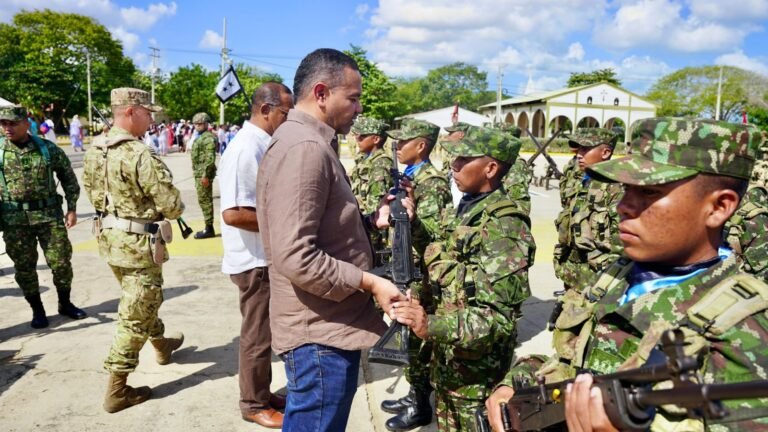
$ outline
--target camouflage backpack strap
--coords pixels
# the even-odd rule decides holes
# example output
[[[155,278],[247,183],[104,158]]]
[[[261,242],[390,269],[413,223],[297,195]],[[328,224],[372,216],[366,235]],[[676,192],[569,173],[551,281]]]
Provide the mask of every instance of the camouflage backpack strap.
[[[42,155],[47,171],[49,191],[54,196],[56,192],[56,186],[53,179],[50,152],[47,145],[42,139],[35,135],[31,135],[32,140],[35,144]]]
[[[520,210],[519,206],[511,200],[507,199],[504,199],[488,206],[485,210],[486,215],[498,218],[509,216],[516,216],[524,220],[529,227],[531,226],[530,218],[527,214]]]
[[[5,201],[10,201],[10,197],[7,186],[4,174],[4,157],[6,149],[6,142],[7,142],[4,138],[0,138],[0,187],[3,191],[3,195],[2,199]]]
[[[724,280],[718,284],[696,303],[687,310],[686,317],[681,324],[692,329],[702,335],[711,335],[717,337],[752,315],[768,309],[768,285],[762,281],[746,273],[741,273]]]

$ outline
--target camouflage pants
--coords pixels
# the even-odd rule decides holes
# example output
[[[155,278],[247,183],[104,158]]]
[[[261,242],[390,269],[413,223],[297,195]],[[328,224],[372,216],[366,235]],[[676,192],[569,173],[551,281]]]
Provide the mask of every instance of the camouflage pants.
[[[158,312],[163,300],[162,285],[163,281],[161,267],[157,265],[145,268],[129,268],[110,266],[121,286],[122,292],[118,308],[118,321],[116,333],[108,356],[104,363],[104,368],[111,373],[132,373],[138,365],[140,351],[148,339],[162,337],[164,333],[164,324],[158,316]]]
[[[14,263],[15,271],[15,279],[25,296],[31,296],[39,293],[39,282],[36,268],[38,257],[37,247],[38,241],[42,249],[46,261],[52,272],[54,285],[59,292],[70,292],[73,275],[71,263],[72,253],[72,247],[68,237],[66,228],[62,222],[53,222],[33,225],[23,225],[5,226],[3,233],[3,238],[8,255]]]
[[[485,399],[466,399],[453,397],[443,392],[438,388],[435,394],[437,427],[439,431],[473,431],[477,430],[475,418],[475,412],[479,409],[484,407]]]
[[[201,178],[195,177],[195,185],[199,204],[201,208],[206,226],[213,225],[213,203],[212,190],[213,178],[209,179],[209,183],[208,187],[201,186]]]
[[[409,332],[408,350],[409,352],[409,364],[405,370],[405,376],[411,387],[416,392],[429,394],[433,391],[430,381],[430,362],[432,358],[432,350],[433,344],[430,342],[426,342],[414,335],[413,332]]]

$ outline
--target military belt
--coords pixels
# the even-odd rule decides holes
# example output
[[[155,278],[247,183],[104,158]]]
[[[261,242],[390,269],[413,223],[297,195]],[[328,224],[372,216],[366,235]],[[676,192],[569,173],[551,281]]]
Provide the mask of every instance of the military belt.
[[[130,233],[145,235],[149,235],[157,233],[158,229],[158,224],[151,220],[135,218],[121,218],[110,215],[108,215],[101,218],[101,229],[116,229]]]
[[[62,201],[59,195],[40,200],[22,201],[4,201],[0,202],[0,207],[4,211],[32,211],[50,208],[60,208]]]

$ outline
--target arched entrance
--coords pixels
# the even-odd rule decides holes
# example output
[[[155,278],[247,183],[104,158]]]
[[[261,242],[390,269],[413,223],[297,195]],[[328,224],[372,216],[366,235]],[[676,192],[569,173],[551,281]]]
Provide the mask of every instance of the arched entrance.
[[[544,114],[542,110],[538,110],[533,114],[531,133],[536,137],[541,137],[544,135],[545,125],[545,119]]]
[[[511,125],[515,125],[515,121],[514,116],[512,113],[507,113],[504,120],[504,124]]]
[[[529,126],[529,120],[528,115],[526,112],[522,112],[518,117],[517,124],[517,126],[521,128],[522,132],[522,136],[528,136],[527,131],[527,130]]]
[[[589,116],[585,117],[584,117],[577,123],[577,128],[595,128],[599,127],[599,123],[597,119],[593,117]]]
[[[552,135],[561,129],[564,133],[569,133],[573,131],[573,124],[569,118],[565,116],[561,115],[556,117],[550,121],[549,126],[550,135]]]

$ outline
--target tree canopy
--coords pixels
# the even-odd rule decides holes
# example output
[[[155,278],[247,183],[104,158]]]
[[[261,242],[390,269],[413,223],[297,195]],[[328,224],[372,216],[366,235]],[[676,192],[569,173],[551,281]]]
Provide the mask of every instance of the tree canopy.
[[[714,118],[716,113],[717,91],[720,70],[720,66],[704,66],[700,67],[687,67],[671,73],[661,78],[652,86],[647,95],[650,99],[661,106],[657,114],[663,116],[684,116]],[[735,120],[741,115],[742,109],[764,102],[766,92],[768,88],[768,79],[758,74],[738,68],[724,65],[721,93],[721,119],[730,120]]]
[[[23,105],[38,115],[44,114],[55,119],[76,114],[87,115],[87,76],[86,55],[90,53],[91,67],[92,98],[95,104],[109,105],[110,89],[131,84],[136,69],[131,59],[123,55],[122,46],[105,27],[91,18],[82,15],[54,12],[46,9],[41,11],[23,11],[15,15],[10,24],[0,24],[0,93],[5,98]],[[66,114],[62,111],[68,103]]]
[[[611,68],[605,68],[585,73],[577,72],[571,73],[566,86],[570,88],[597,83],[606,82],[617,86],[621,86],[621,80],[616,76],[616,72]]]
[[[396,86],[385,73],[381,71],[376,64],[370,61],[367,57],[367,52],[358,46],[352,45],[350,49],[343,52],[350,56],[357,62],[362,78],[363,93],[361,99],[361,103],[363,107],[363,114],[375,118],[390,121],[400,114],[395,96]]]

